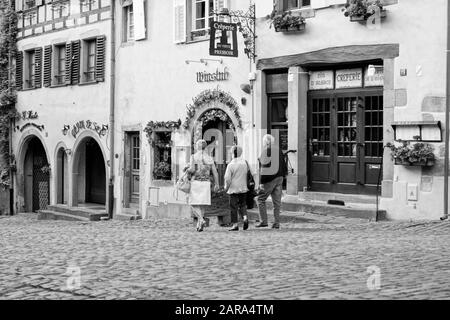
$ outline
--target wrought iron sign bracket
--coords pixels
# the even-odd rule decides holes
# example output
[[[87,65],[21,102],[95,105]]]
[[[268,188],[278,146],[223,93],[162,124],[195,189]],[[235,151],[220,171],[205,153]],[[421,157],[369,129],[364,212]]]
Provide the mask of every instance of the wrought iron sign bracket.
[[[232,23],[236,23],[238,27],[239,32],[243,35],[245,47],[244,51],[247,56],[255,62],[256,54],[256,17],[255,4],[250,4],[248,11],[240,10],[229,10],[228,8],[224,8],[219,12],[215,12],[216,15],[226,17],[230,17]]]

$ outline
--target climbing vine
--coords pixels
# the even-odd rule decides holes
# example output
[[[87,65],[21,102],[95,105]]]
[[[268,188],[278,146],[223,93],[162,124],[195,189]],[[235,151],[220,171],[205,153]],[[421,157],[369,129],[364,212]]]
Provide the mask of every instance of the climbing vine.
[[[9,177],[9,170],[11,169],[12,157],[9,153],[9,135],[10,121],[18,115],[15,107],[17,96],[13,79],[10,77],[11,73],[10,58],[15,57],[17,49],[16,43],[17,35],[17,15],[15,11],[10,5],[8,0],[0,0],[0,187],[8,188],[10,184]]]
[[[164,129],[168,129],[172,131],[179,129],[181,125],[181,121],[180,119],[177,121],[150,121],[144,129],[144,133],[145,131],[147,135],[147,137],[150,143],[152,142],[152,133],[155,131]]]
[[[217,88],[215,89],[209,89],[202,92],[197,96],[193,99],[193,103],[187,106],[187,114],[186,119],[183,125],[185,129],[189,129],[190,122],[195,115],[197,110],[206,104],[213,102],[219,102],[229,107],[238,121],[238,127],[242,129],[242,121],[239,110],[239,107],[235,99],[225,92]]]

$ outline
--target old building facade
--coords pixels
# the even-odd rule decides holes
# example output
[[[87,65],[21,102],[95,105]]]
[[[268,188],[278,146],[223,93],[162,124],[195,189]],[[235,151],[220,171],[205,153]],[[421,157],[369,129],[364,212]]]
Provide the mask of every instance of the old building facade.
[[[110,133],[108,128],[109,106],[109,67],[105,59],[110,55],[108,41],[110,32],[111,0],[81,1],[34,1],[16,0],[15,7],[19,17],[18,54],[16,58],[16,85],[18,92],[17,110],[21,116],[13,126],[13,151],[16,157],[15,201],[17,212],[28,212],[48,209],[48,205],[66,205],[75,207],[87,202],[105,206],[107,202],[108,163],[109,159],[107,138]]]
[[[293,150],[289,155],[290,169],[286,184],[286,193],[291,201],[301,201],[315,194],[334,199],[357,197],[379,205],[391,219],[437,219],[443,214],[443,152],[442,125],[445,115],[445,57],[446,0],[437,0],[430,6],[421,1],[383,1],[383,9],[362,19],[344,16],[345,0],[250,1],[232,0],[116,0],[114,13],[115,23],[111,29],[111,4],[109,0],[17,1],[16,6],[20,16],[16,78],[19,92],[18,111],[24,116],[15,124],[13,148],[17,163],[15,198],[18,211],[34,211],[58,204],[74,207],[90,204],[101,207],[110,206],[116,218],[191,215],[185,197],[173,188],[193,149],[193,142],[202,134],[210,143],[221,175],[229,159],[228,149],[235,144],[243,145],[245,156],[255,168],[261,135],[268,131],[274,134],[285,151]],[[209,56],[209,31],[214,21],[233,22],[224,8],[239,16],[255,10],[256,57],[243,53],[249,42],[238,32],[238,57]],[[436,158],[434,166],[404,166],[394,161],[386,144],[401,140],[419,140],[434,147]],[[293,30],[278,28],[269,17],[275,7],[278,14],[289,11],[305,19]],[[431,22],[424,25],[416,20],[418,14]],[[111,200],[108,194],[108,183],[115,185]],[[114,109],[114,127],[111,126],[111,102]],[[115,84],[110,84],[111,65]]]

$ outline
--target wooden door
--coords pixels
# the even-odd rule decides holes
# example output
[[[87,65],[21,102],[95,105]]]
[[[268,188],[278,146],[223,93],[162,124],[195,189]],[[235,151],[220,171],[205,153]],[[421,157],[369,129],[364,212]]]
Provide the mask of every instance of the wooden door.
[[[314,191],[343,193],[350,194],[376,194],[382,168],[383,146],[383,99],[382,90],[348,90],[343,92],[337,92],[311,93],[308,102],[309,165],[308,170],[310,189]]]
[[[130,159],[131,174],[130,185],[130,203],[137,204],[139,203],[140,193],[140,138],[139,133],[135,133],[130,136],[131,143],[130,148],[131,148],[130,153],[131,158]]]

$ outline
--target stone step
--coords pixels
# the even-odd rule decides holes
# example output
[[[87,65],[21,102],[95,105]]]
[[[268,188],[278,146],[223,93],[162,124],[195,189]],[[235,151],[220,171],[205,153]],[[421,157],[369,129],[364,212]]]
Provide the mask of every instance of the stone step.
[[[321,201],[326,203],[330,200],[337,200],[344,201],[346,205],[349,203],[356,204],[354,203],[363,204],[371,204],[375,205],[377,199],[375,195],[369,195],[347,194],[332,193],[318,192],[299,192],[298,196],[300,201]]]
[[[75,221],[90,221],[89,218],[74,215],[58,212],[46,210],[39,210],[38,215],[38,220],[54,220]]]
[[[344,206],[328,205],[327,203],[319,201],[307,201],[293,200],[292,198],[287,200],[283,198],[282,205],[282,211],[291,212],[298,212],[314,214],[352,218],[364,219],[372,221],[381,221],[386,220],[386,212],[383,210],[379,210],[377,214],[376,205],[350,204]],[[273,205],[271,201],[267,201],[267,207],[269,210],[273,210]],[[254,210],[250,211],[257,213],[258,209]]]
[[[108,213],[104,210],[98,210],[89,208],[79,207],[70,207],[66,205],[49,205],[47,211],[51,211],[57,213],[61,213],[72,216],[77,217],[85,218],[89,221],[100,221],[103,217],[108,217]]]
[[[131,221],[140,220],[143,218],[139,215],[135,215],[126,213],[116,213],[113,217],[114,220],[125,221]]]

